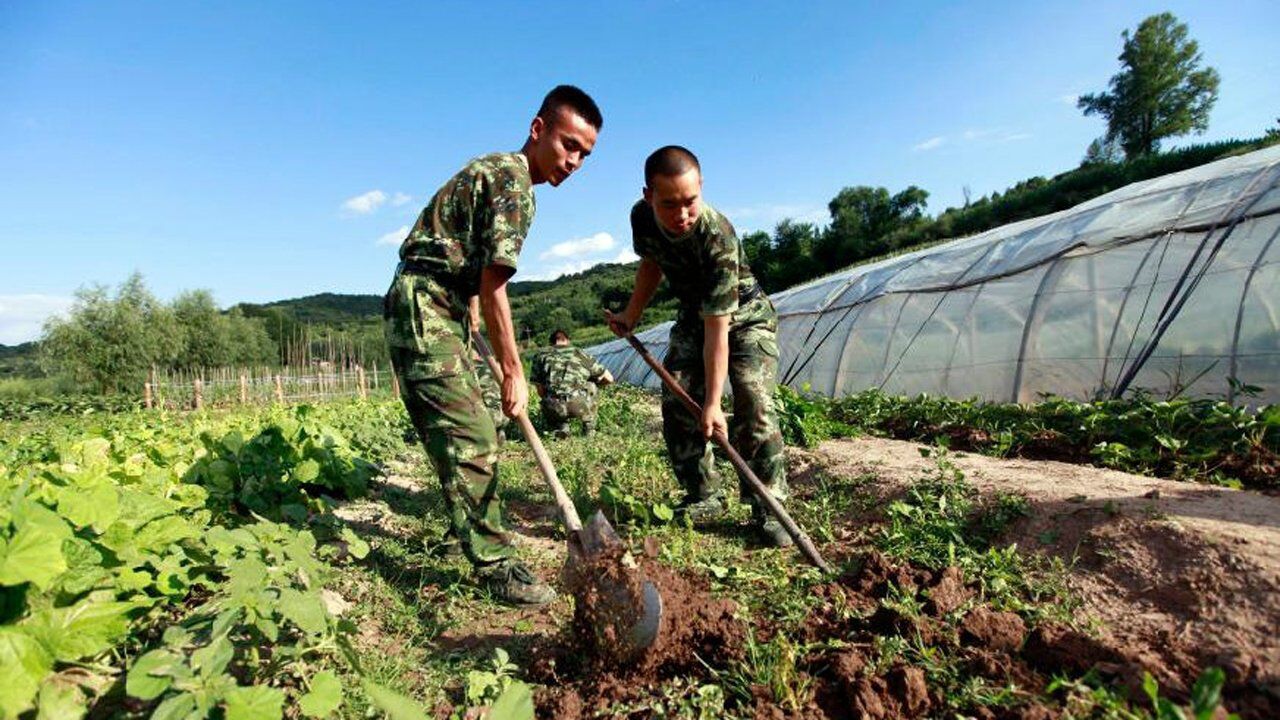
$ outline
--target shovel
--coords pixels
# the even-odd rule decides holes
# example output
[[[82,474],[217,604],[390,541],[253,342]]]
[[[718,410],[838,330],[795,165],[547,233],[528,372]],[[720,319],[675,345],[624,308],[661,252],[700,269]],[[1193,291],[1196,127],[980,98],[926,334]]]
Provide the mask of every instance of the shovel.
[[[583,591],[596,593],[598,604],[593,622],[608,626],[592,628],[605,647],[623,662],[635,659],[655,642],[659,629],[663,606],[656,586],[649,578],[639,577],[638,594],[609,573],[602,573],[599,559],[611,556],[622,556],[622,542],[602,512],[597,511],[587,525],[583,525],[575,507],[559,480],[557,473],[526,412],[515,418],[534,455],[538,466],[552,493],[568,536],[568,554],[564,575],[579,584]],[[472,338],[499,384],[503,374],[484,335],[472,330]],[[621,572],[639,572],[626,566],[624,561]]]
[[[833,570],[822,558],[808,536],[794,521],[758,478],[738,452],[733,448],[725,434],[717,428],[711,437],[726,454],[734,467],[745,480],[758,498],[779,521],[810,563],[828,574]],[[702,408],[679,384],[677,380],[650,354],[644,344],[628,331],[625,338],[662,380],[666,387],[678,397],[686,408],[697,418],[702,417]]]

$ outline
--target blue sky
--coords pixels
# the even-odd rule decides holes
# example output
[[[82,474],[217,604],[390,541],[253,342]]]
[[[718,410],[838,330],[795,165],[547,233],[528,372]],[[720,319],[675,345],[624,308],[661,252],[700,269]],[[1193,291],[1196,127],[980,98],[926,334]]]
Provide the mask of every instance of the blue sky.
[[[703,159],[706,197],[744,230],[769,229],[783,216],[822,221],[828,200],[846,185],[882,185],[894,192],[912,183],[929,191],[931,212],[998,190],[1032,175],[1051,175],[1074,167],[1104,123],[1075,109],[1074,95],[1101,89],[1116,70],[1121,31],[1166,8],[1184,20],[1223,80],[1208,134],[1181,142],[1257,136],[1280,115],[1280,57],[1271,28],[1280,26],[1280,2],[807,3],[707,2],[563,3],[71,2],[0,3],[0,344],[34,339],[45,316],[66,307],[78,286],[118,283],[135,269],[166,300],[184,289],[209,288],[221,304],[270,301],[322,292],[381,293],[390,279],[398,238],[431,193],[472,155],[519,148],[541,96],[557,82],[576,83],[595,96],[606,117],[600,142],[585,168],[559,188],[539,187],[536,219],[516,279],[542,278],[628,255],[627,209],[639,194],[643,158],[662,143],[687,144]]]

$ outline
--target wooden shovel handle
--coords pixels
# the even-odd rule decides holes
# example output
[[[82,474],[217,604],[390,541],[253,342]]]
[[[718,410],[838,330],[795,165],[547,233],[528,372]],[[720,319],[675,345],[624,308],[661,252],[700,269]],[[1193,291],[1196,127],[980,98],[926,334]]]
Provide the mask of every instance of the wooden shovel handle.
[[[779,521],[810,563],[827,573],[833,570],[822,558],[808,536],[794,521],[754,473],[742,457],[732,446],[723,432],[718,429],[713,433],[712,438],[726,454],[735,468],[747,482],[756,495]],[[668,389],[672,391],[696,418],[702,418],[702,408],[679,384],[677,380],[650,354],[642,342],[629,332],[624,337],[659,376]]]
[[[560,512],[564,525],[572,537],[582,529],[582,523],[574,505],[560,482],[556,471],[546,450],[529,419],[527,411],[519,414],[515,419],[534,454],[539,469],[553,493],[555,504]],[[482,357],[488,364],[497,382],[501,384],[503,376],[502,372],[493,355],[492,350],[484,336],[476,331],[472,331],[472,337],[479,350]]]

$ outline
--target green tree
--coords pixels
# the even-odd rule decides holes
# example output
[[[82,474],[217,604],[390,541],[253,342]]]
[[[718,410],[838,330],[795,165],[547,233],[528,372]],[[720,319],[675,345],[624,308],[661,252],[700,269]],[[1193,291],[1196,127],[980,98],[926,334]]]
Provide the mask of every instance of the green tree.
[[[1200,68],[1202,58],[1196,40],[1189,39],[1187,25],[1178,21],[1173,14],[1166,12],[1145,18],[1131,37],[1128,30],[1123,31],[1123,48],[1119,58],[1123,69],[1109,80],[1109,91],[1080,96],[1077,103],[1086,115],[1100,115],[1108,121],[1106,140],[1117,140],[1129,159],[1157,152],[1162,139],[1207,130],[1210,111],[1217,100],[1219,74],[1211,67]]]
[[[157,300],[146,287],[141,275],[135,272],[119,287],[113,299],[105,286],[78,289],[75,302],[67,318],[53,318],[46,323],[41,343],[41,363],[48,371],[69,375],[78,382],[89,384],[101,392],[112,393],[141,387],[148,370],[153,365],[167,366],[175,360],[182,347],[182,333],[172,311]]]
[[[846,266],[854,262],[882,254],[895,248],[896,235],[918,225],[926,219],[925,213],[928,193],[919,187],[911,186],[892,196],[887,189],[882,187],[857,186],[842,189],[828,205],[832,221],[815,249],[819,266],[831,270]]]

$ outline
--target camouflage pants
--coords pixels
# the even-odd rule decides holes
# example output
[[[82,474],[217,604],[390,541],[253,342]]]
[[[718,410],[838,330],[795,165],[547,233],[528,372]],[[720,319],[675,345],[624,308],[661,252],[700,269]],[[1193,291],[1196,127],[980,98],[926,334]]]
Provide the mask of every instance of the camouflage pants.
[[[729,440],[762,482],[777,499],[785,499],[787,493],[784,448],[773,399],[779,363],[774,320],[764,322],[735,324],[730,328],[728,381],[733,395],[732,417],[729,424]],[[694,417],[673,393],[664,388],[662,400],[663,433],[675,475],[686,490],[686,501],[690,502],[722,495],[711,444],[702,438],[699,419]],[[663,363],[695,401],[701,402],[705,394],[705,366],[703,356],[703,327],[696,317],[692,322],[678,321],[671,331],[669,349]],[[765,512],[741,477],[740,492],[752,505],[758,518]]]
[[[412,320],[419,343],[411,348],[396,332],[408,323],[390,302],[388,334],[392,362],[400,382],[402,399],[439,479],[452,531],[459,540],[465,555],[475,564],[490,564],[511,556],[513,551],[506,539],[496,472],[497,439],[494,424],[484,402],[481,389],[471,358],[469,331],[462,314],[451,307],[446,298],[433,298],[437,293],[417,291],[410,301],[413,305]]]
[[[597,409],[595,398],[578,395],[567,398],[551,396],[542,399],[541,406],[544,423],[548,432],[563,436],[568,434],[570,420],[574,418],[582,419],[586,435],[591,435],[595,431],[597,419]]]

